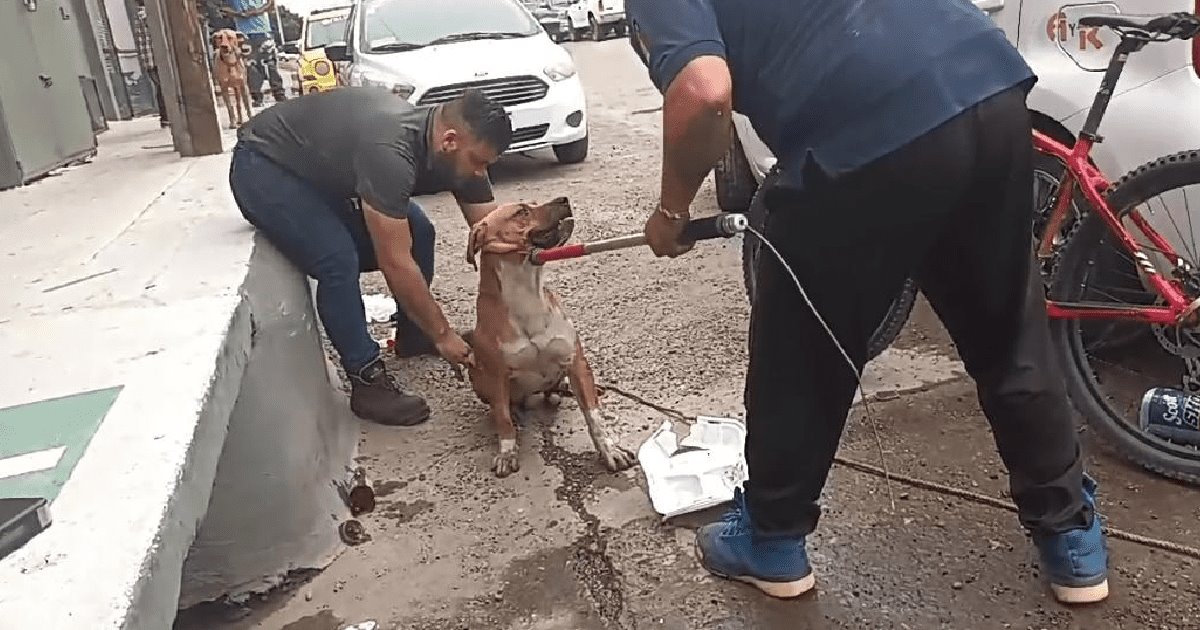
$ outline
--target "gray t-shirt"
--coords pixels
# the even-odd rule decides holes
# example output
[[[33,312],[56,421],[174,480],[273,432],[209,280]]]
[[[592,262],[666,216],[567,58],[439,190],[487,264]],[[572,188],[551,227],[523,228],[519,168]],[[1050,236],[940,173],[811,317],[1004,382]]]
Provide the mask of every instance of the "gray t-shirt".
[[[308,94],[277,104],[256,115],[238,131],[240,145],[260,153],[294,174],[336,197],[361,198],[383,214],[396,218],[406,218],[410,196],[450,191],[461,203],[486,203],[494,200],[488,177],[455,181],[453,175],[437,170],[427,142],[435,106],[414,106],[384,87],[341,87],[328,92]]]

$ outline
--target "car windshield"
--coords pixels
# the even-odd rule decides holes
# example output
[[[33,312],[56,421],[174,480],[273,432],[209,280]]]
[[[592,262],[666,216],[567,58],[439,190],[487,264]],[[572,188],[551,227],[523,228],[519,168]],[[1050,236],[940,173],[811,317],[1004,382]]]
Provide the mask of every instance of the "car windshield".
[[[322,48],[334,42],[344,42],[346,33],[346,15],[327,17],[314,19],[308,22],[305,43],[305,49]]]
[[[448,2],[432,2],[428,0],[368,0],[364,4],[361,30],[366,52],[383,52],[413,49],[433,44],[472,40],[501,39],[532,36],[542,33],[540,25],[513,0],[455,0]]]

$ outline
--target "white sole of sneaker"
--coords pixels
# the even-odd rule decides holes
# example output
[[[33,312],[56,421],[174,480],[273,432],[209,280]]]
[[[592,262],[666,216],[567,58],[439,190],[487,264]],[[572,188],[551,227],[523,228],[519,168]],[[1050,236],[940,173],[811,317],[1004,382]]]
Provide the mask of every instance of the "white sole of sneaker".
[[[1108,580],[1104,581],[1096,585],[1084,587],[1071,587],[1051,584],[1052,592],[1058,601],[1065,604],[1087,604],[1100,602],[1108,597],[1109,593]]]
[[[815,585],[815,574],[811,573],[799,580],[790,582],[766,582],[750,576],[721,576],[751,585],[771,597],[781,599],[790,599],[797,598],[814,589]]]
[[[753,586],[769,596],[780,599],[790,599],[797,598],[812,590],[815,586],[815,573],[811,572],[799,580],[787,582],[767,582],[751,576],[732,576],[721,573],[708,566],[705,562],[703,552],[697,543],[694,550],[698,560],[703,567],[717,577],[742,582]]]

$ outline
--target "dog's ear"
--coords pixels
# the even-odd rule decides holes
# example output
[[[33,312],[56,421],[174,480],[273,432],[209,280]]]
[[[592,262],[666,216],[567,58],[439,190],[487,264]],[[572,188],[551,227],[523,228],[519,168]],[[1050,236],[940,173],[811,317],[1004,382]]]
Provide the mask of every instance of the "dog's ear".
[[[210,39],[211,45],[215,48],[219,46],[220,33],[219,31],[213,33]]]
[[[468,238],[466,253],[466,259],[473,269],[478,270],[476,259],[477,254],[482,247],[482,239],[487,229],[487,225],[485,221],[478,221],[471,229]]]

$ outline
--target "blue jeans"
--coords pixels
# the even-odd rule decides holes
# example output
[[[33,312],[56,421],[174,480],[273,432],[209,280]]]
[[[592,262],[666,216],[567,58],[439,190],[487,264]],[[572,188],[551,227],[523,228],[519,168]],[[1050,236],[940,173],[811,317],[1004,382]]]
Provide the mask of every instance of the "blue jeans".
[[[245,219],[254,226],[298,268],[317,281],[316,300],[319,317],[346,371],[356,373],[379,356],[379,347],[368,331],[359,282],[360,273],[378,270],[373,245],[362,214],[350,200],[329,195],[289,172],[259,153],[239,145],[233,149],[229,180],[233,195]],[[428,285],[433,278],[435,229],[418,204],[410,202],[408,217],[413,243],[411,252]],[[399,328],[416,327],[401,310]]]

